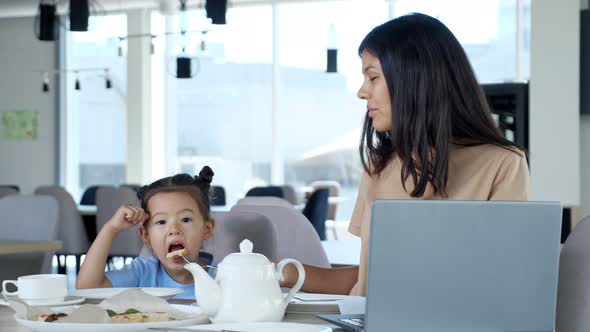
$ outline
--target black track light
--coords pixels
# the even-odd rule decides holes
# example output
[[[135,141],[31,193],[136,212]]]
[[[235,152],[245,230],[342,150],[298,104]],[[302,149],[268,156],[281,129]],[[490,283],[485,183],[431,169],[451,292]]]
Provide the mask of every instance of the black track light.
[[[80,82],[77,71],[76,73],[75,86],[75,90],[81,90],[81,86]]]
[[[211,18],[213,24],[226,24],[227,0],[206,0],[205,5],[206,13],[208,18]]]
[[[327,49],[327,68],[326,72],[329,73],[337,73],[337,49]]]
[[[70,0],[69,5],[70,31],[88,31],[89,7],[88,0]]]
[[[179,78],[190,78],[192,77],[191,72],[191,58],[183,56],[176,57],[177,67],[176,69],[177,73],[176,77]]]
[[[110,78],[108,69],[106,69],[105,72],[105,85],[106,89],[111,89],[112,87],[112,82]]]
[[[50,91],[50,84],[49,75],[47,72],[43,74],[42,92],[46,93]]]
[[[36,18],[35,28],[38,39],[42,41],[53,41],[57,40],[57,34],[58,30],[57,26],[56,5],[54,4],[48,4],[40,3],[39,6],[38,14]]]

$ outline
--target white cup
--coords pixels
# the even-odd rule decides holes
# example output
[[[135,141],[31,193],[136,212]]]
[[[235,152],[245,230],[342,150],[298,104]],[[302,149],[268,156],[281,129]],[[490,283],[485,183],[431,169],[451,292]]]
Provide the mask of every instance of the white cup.
[[[2,283],[2,292],[6,295],[15,295],[31,304],[46,302],[59,302],[64,300],[68,293],[67,284],[67,279],[66,275],[58,274],[39,274],[35,275],[31,275],[18,277],[18,280],[4,280]],[[17,287],[17,291],[13,292],[9,292],[6,288],[7,284],[12,284]]]

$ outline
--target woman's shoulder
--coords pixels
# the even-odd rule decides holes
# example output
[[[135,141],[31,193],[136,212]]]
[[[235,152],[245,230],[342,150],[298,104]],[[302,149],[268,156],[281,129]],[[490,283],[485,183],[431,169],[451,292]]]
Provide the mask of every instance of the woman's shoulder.
[[[455,145],[452,151],[452,155],[461,158],[467,158],[473,160],[483,160],[499,162],[500,161],[512,161],[514,162],[526,159],[525,152],[516,147],[506,146],[501,146],[490,144],[481,144],[477,145],[467,146]]]

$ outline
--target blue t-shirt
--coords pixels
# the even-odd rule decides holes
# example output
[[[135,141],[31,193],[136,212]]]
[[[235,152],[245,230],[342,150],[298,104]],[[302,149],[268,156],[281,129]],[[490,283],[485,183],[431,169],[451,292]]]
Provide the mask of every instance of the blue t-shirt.
[[[173,298],[178,299],[195,299],[194,288],[194,284],[186,285],[179,283],[170,277],[160,263],[157,257],[151,256],[149,257],[138,257],[133,260],[131,264],[125,266],[119,270],[106,272],[105,275],[112,285],[112,287],[156,287],[179,288],[184,291]],[[198,257],[209,265],[216,267],[218,262],[212,255],[204,252],[200,252]],[[211,277],[214,277],[214,268],[209,268],[208,272]]]

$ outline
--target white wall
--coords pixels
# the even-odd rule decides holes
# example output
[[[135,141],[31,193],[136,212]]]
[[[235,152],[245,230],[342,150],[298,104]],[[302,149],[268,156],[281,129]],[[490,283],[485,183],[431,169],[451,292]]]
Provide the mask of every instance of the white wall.
[[[33,18],[5,18],[0,20],[0,112],[18,110],[34,110],[39,112],[39,120],[38,139],[34,141],[5,141],[0,134],[0,184],[18,184],[23,192],[32,192],[39,184],[53,184],[57,182],[57,130],[56,83],[53,79],[51,92],[45,94],[41,92],[41,74],[34,70],[55,69],[56,59],[56,43],[38,41],[33,34]]]
[[[580,172],[580,126],[579,103],[579,74],[580,0],[533,0],[531,4],[530,119],[530,141],[531,185],[532,192],[531,200],[559,200],[566,206],[580,206],[581,179]]]

